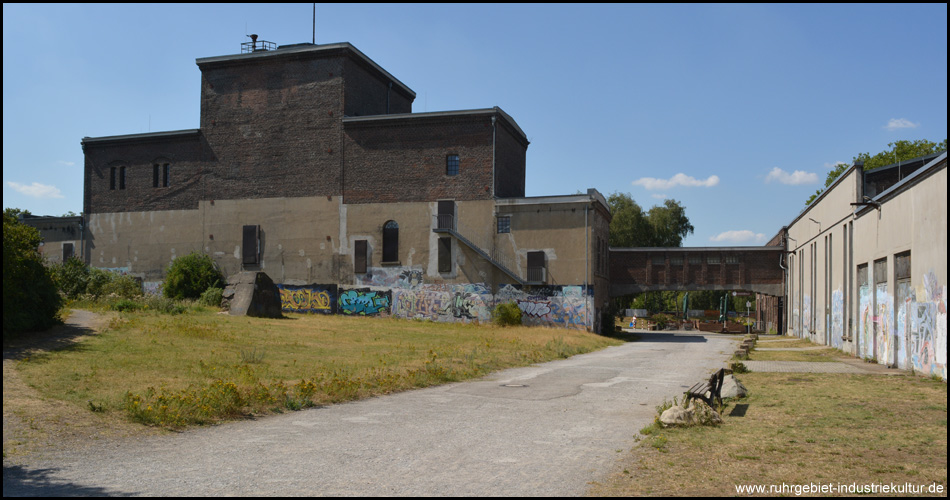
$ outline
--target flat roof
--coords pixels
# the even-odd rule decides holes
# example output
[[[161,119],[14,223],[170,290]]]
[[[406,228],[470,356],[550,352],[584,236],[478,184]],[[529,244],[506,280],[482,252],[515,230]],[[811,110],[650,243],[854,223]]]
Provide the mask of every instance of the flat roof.
[[[355,124],[366,124],[378,122],[406,120],[418,120],[448,118],[467,116],[492,115],[496,114],[502,117],[524,141],[527,145],[529,142],[525,133],[510,115],[509,115],[500,108],[496,107],[468,110],[443,111],[433,112],[389,114],[385,115],[349,116],[345,116],[343,119],[344,124],[352,123]]]
[[[397,85],[415,100],[416,93],[348,42],[327,44],[318,44],[304,43],[280,46],[274,50],[262,50],[249,53],[197,58],[196,63],[199,67],[213,65],[224,65],[263,60],[265,59],[292,56],[329,56],[335,53],[343,52],[354,56]]]
[[[126,141],[160,139],[167,139],[171,138],[196,136],[200,134],[200,129],[185,129],[187,130],[169,131],[109,136],[95,137],[83,137],[80,144],[85,145],[90,144],[94,145],[117,141]]]

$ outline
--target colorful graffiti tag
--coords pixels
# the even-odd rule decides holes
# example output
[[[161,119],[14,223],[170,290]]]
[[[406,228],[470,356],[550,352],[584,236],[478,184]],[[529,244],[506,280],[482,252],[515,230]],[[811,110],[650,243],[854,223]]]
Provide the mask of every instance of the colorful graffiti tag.
[[[870,288],[866,285],[862,285],[859,289],[859,313],[858,332],[860,352],[861,357],[866,358],[874,358],[873,313],[871,307]]]
[[[492,301],[492,296],[486,287],[474,285],[423,285],[416,289],[393,289],[393,304],[392,313],[394,317],[410,319],[426,319],[434,321],[489,321],[491,317],[490,312],[490,305]]]
[[[880,283],[876,285],[875,296],[875,304],[877,314],[874,319],[875,323],[876,344],[877,348],[876,355],[879,362],[889,365],[895,363],[893,350],[894,346],[892,336],[893,325],[891,311],[891,296],[887,293],[887,283]]]
[[[388,315],[392,304],[392,292],[389,290],[373,290],[366,288],[352,289],[340,290],[338,301],[338,311],[343,314],[348,315]]]
[[[336,295],[336,285],[311,285],[299,286],[278,284],[283,312],[332,314],[336,312],[334,299]]]
[[[841,289],[836,289],[832,294],[832,301],[831,334],[831,345],[838,348],[842,348],[843,337],[844,333],[843,328],[843,293]]]

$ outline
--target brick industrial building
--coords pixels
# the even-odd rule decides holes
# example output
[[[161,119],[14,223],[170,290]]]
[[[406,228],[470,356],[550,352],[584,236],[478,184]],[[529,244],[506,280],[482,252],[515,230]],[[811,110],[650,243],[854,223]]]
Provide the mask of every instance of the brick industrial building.
[[[499,300],[517,300],[532,322],[595,329],[607,294],[607,237],[610,214],[604,197],[593,189],[582,195],[525,198],[525,165],[528,140],[513,118],[498,108],[412,114],[413,91],[350,44],[276,46],[255,39],[242,54],[197,59],[201,75],[200,128],[189,130],[82,139],[85,160],[84,212],[89,233],[83,254],[91,265],[133,274],[154,289],[173,258],[195,251],[211,255],[227,276],[241,270],[263,270],[281,286],[287,302],[302,309],[449,320],[487,319],[490,307]]]

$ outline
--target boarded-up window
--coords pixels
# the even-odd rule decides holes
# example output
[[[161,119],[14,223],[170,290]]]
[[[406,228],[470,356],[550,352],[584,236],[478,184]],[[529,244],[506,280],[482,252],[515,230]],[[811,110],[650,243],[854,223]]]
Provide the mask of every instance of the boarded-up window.
[[[63,262],[64,262],[73,257],[74,253],[74,247],[73,243],[63,243],[62,250],[62,258]]]
[[[868,280],[868,264],[862,264],[857,266],[856,279],[858,287],[867,286],[869,285]]]
[[[399,229],[398,225],[395,221],[391,220],[385,223],[383,229],[383,262],[398,262],[398,235]]]
[[[359,274],[367,272],[367,240],[356,240],[354,243],[354,272]]]
[[[451,248],[452,250],[452,238],[448,237],[439,238],[438,247],[438,272],[443,273],[450,273],[452,269]]]
[[[909,251],[894,255],[894,266],[895,280],[910,279],[911,275],[911,254]]]
[[[873,270],[874,274],[874,284],[887,283],[887,258],[875,261]]]
[[[255,265],[259,263],[260,225],[245,225],[243,228],[243,244],[242,248],[243,254],[243,258],[242,263],[245,265]]]

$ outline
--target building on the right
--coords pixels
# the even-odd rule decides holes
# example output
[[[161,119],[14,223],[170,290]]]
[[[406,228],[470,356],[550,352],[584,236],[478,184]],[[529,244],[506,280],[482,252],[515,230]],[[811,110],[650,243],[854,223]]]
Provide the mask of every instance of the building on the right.
[[[943,152],[867,171],[860,163],[853,165],[780,232],[787,251],[784,266],[787,272],[782,322],[785,333],[837,348],[858,357],[889,366],[947,378],[947,153]]]

